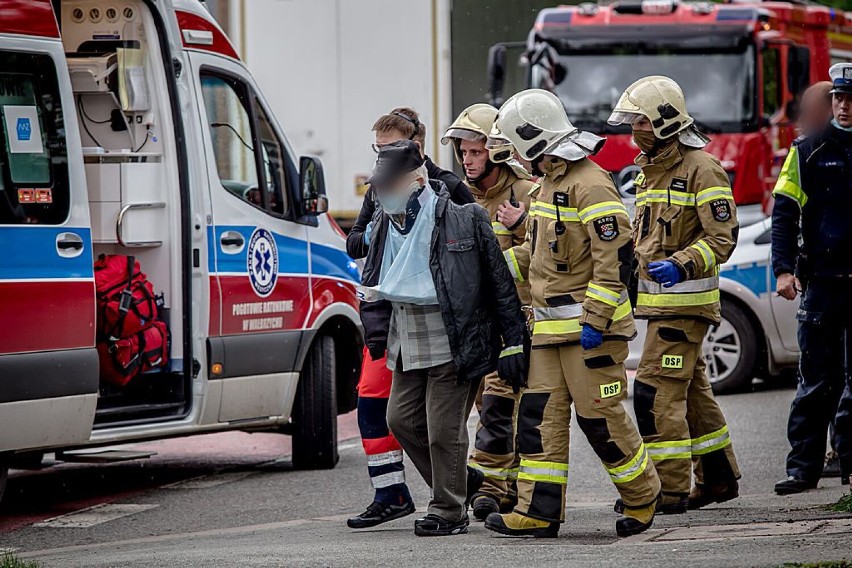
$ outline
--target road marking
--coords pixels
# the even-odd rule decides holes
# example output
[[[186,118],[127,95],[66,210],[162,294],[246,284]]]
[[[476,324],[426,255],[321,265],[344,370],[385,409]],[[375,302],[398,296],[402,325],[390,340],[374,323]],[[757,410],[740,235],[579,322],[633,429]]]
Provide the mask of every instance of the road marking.
[[[204,489],[216,487],[241,480],[257,472],[248,471],[246,472],[226,472],[201,476],[162,486],[161,489],[174,489],[187,490]]]
[[[33,525],[37,527],[64,528],[88,528],[158,507],[160,505],[154,504],[102,504],[44,520]]]

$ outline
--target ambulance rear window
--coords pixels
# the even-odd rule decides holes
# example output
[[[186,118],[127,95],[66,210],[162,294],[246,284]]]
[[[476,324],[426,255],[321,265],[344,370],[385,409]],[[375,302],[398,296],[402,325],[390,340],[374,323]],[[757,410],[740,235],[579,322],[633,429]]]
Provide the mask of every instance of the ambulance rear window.
[[[0,51],[0,140],[0,224],[60,224],[67,218],[69,205],[68,167],[64,123],[55,65],[49,56],[5,51]]]

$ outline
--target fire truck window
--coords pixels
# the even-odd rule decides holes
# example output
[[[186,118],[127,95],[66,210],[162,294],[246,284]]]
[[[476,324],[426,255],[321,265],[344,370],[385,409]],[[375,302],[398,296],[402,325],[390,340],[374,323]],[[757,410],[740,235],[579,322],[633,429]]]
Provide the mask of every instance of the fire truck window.
[[[250,116],[247,110],[246,87],[238,81],[232,79],[210,74],[202,74],[201,79],[202,90],[219,179],[225,190],[259,208],[263,208],[263,200],[258,181],[257,165],[255,158]]]
[[[287,210],[285,198],[289,194],[286,190],[286,172],[284,160],[285,154],[265,111],[258,100],[254,98],[255,112],[258,122],[258,128],[261,144],[263,171],[266,182],[266,189],[268,204],[268,208],[272,213],[283,216]]]
[[[70,192],[63,111],[58,86],[56,68],[50,56],[44,55],[2,51],[0,55],[0,155],[0,224],[60,224],[68,217]]]
[[[779,52],[777,48],[770,48],[763,50],[762,56],[763,90],[763,115],[768,117],[774,115],[779,109],[780,105],[779,56]]]

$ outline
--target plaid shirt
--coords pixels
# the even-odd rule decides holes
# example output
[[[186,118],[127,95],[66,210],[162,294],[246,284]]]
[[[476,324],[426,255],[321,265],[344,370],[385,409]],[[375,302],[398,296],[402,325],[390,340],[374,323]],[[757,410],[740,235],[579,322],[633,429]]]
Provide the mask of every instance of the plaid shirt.
[[[452,354],[441,314],[440,306],[436,305],[425,306],[394,302],[389,328],[387,354],[387,365],[390,370],[395,370],[398,362],[402,364],[402,370],[408,371],[433,367],[452,361]]]

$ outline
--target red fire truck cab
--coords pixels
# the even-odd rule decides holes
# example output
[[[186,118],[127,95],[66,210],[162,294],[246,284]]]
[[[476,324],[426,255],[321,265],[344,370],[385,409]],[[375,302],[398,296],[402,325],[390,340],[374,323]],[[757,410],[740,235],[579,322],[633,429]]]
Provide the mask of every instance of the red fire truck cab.
[[[794,125],[800,93],[811,83],[828,78],[827,71],[832,63],[852,60],[852,13],[843,13],[827,7],[786,2],[759,2],[724,4],[662,0],[618,1],[607,5],[591,3],[541,10],[524,47],[525,87],[548,89],[559,96],[575,126],[609,137],[606,145],[595,161],[610,171],[622,192],[629,192],[638,169],[633,162],[638,152],[626,127],[611,127],[605,122],[625,87],[645,75],[667,75],[683,87],[689,110],[700,128],[713,139],[706,149],[718,157],[728,172],[743,224],[760,217],[765,212],[772,186],[795,133]],[[505,43],[493,46],[489,55],[490,96],[494,105],[502,104],[502,91],[506,68],[506,49],[521,45]]]

